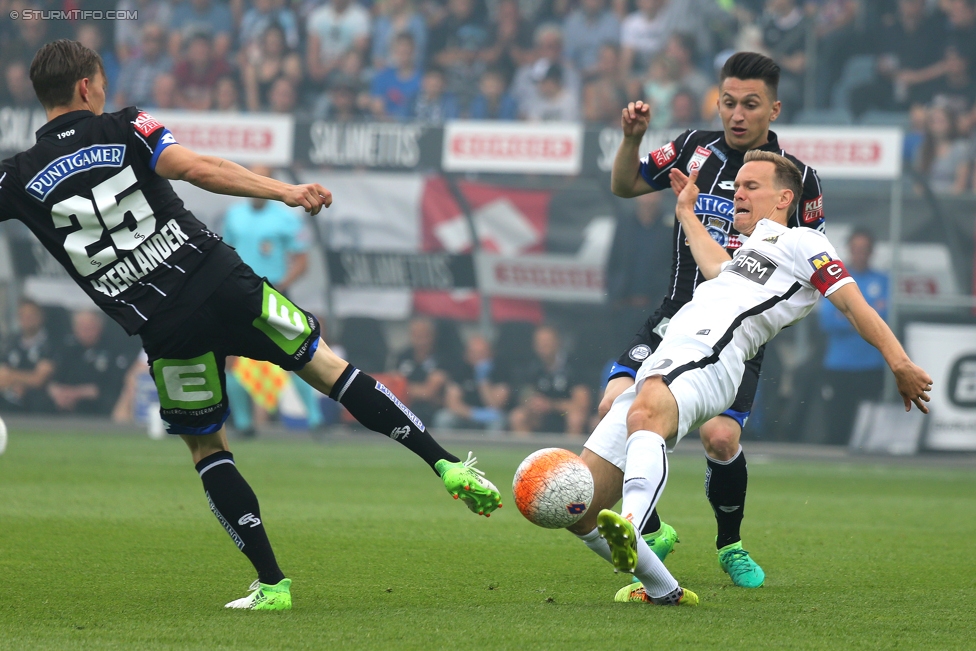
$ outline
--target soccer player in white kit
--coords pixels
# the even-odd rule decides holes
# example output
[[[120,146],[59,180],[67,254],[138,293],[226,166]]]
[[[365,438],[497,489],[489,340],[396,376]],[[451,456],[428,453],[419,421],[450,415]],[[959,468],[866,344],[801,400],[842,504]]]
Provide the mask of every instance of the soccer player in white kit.
[[[696,605],[699,597],[680,586],[640,535],[642,524],[654,508],[667,482],[667,449],[692,430],[728,408],[735,398],[747,359],[784,328],[807,316],[823,294],[847,317],[864,339],[879,349],[894,374],[907,411],[913,402],[924,414],[932,381],[927,373],[911,361],[885,322],[866,302],[826,237],[814,229],[786,227],[787,219],[797,207],[802,188],[801,175],[793,163],[774,152],[750,150],[735,180],[734,227],[748,239],[732,258],[711,236],[692,211],[698,194],[694,172],[690,179],[677,169],[671,172],[672,186],[680,191],[676,214],[682,224],[697,265],[708,281],[699,285],[692,300],[674,314],[658,350],[641,364],[634,386],[622,393],[585,444],[586,450],[623,471],[623,486],[619,482],[619,473],[594,471],[595,490],[593,503],[581,522],[569,528],[592,550],[613,564],[616,570],[633,573],[642,581],[620,589],[616,601],[640,601],[665,605]],[[622,514],[608,510],[623,494]]]

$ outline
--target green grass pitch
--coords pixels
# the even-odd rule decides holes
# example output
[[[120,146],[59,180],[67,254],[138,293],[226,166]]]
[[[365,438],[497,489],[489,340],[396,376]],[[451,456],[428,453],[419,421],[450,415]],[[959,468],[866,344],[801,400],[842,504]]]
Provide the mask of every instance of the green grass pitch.
[[[734,588],[715,562],[713,518],[702,491],[703,463],[699,457],[675,456],[661,511],[683,540],[667,563],[681,583],[698,592],[704,602],[698,609],[611,603],[612,595],[625,581],[566,532],[537,529],[522,518],[511,501],[510,483],[515,467],[531,449],[480,446],[478,463],[502,489],[505,508],[489,519],[475,517],[448,496],[431,471],[408,451],[375,435],[370,442],[261,441],[235,444],[238,466],[260,497],[264,519],[284,571],[293,579],[294,610],[283,613],[227,612],[222,604],[245,594],[253,571],[208,510],[198,478],[181,443],[115,435],[13,433],[7,453],[0,460],[0,649],[560,649],[972,649],[976,644],[976,474],[970,469],[860,463],[752,462],[744,542],[768,573],[765,588],[750,591]]]

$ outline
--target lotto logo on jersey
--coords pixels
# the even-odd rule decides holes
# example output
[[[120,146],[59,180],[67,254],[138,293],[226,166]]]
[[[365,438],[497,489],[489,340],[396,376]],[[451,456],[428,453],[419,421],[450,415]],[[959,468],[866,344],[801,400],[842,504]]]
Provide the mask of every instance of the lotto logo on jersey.
[[[149,114],[145,112],[140,112],[132,123],[135,129],[144,136],[148,137],[151,133],[164,126]]]
[[[673,142],[669,142],[660,148],[650,153],[650,157],[658,167],[663,167],[671,163],[675,159],[676,155],[675,147]]]
[[[808,200],[803,202],[803,221],[808,224],[815,222],[823,218],[823,203],[822,194],[814,199]]]
[[[831,256],[825,252],[821,252],[815,256],[808,259],[814,270],[816,271],[820,269],[827,264],[833,260]]]
[[[708,149],[700,146],[698,146],[692,156],[687,168],[687,172],[690,174],[695,171],[700,170],[706,161],[710,156],[712,152]]]

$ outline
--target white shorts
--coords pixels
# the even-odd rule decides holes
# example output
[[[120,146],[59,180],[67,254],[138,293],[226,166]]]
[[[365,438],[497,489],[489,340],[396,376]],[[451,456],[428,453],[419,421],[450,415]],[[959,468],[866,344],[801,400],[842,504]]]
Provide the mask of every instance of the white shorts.
[[[649,377],[660,375],[665,378],[678,406],[678,421],[677,436],[667,442],[670,448],[688,433],[729,408],[733,403],[744,368],[734,357],[711,360],[712,350],[695,340],[676,337],[672,341],[665,340],[654,354],[644,361],[637,374],[636,383],[618,396],[608,412],[583,446],[623,470],[626,462],[627,415],[644,381]],[[735,380],[723,361],[738,369]]]

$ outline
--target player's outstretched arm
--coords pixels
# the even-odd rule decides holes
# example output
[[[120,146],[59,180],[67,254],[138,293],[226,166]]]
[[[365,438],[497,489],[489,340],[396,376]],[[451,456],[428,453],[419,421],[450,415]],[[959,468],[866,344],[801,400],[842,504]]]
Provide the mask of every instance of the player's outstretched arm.
[[[712,279],[720,273],[722,264],[732,259],[725,249],[713,239],[694,211],[699,192],[696,182],[699,173],[695,171],[683,180],[683,186],[678,195],[676,210],[676,215],[680,222],[697,265],[706,279]],[[672,185],[676,182],[672,176]]]
[[[318,184],[292,185],[253,173],[242,166],[221,158],[201,155],[176,143],[165,148],[159,156],[155,169],[157,174],[171,180],[182,180],[214,193],[228,195],[281,201],[292,208],[300,206],[313,215],[317,214],[323,206],[328,207],[332,202],[332,193]]]
[[[640,176],[640,145],[649,123],[650,115],[650,106],[640,101],[630,103],[622,111],[621,124],[624,137],[618,149],[611,172],[611,190],[615,195],[627,198],[649,193],[655,190]]]
[[[932,379],[925,371],[912,362],[891,330],[877,312],[867,303],[856,284],[851,282],[832,292],[828,298],[847,318],[862,338],[880,351],[895,376],[899,392],[903,399],[906,411],[910,411],[912,402],[922,413],[929,413],[924,403],[930,400],[928,393],[932,387]]]

